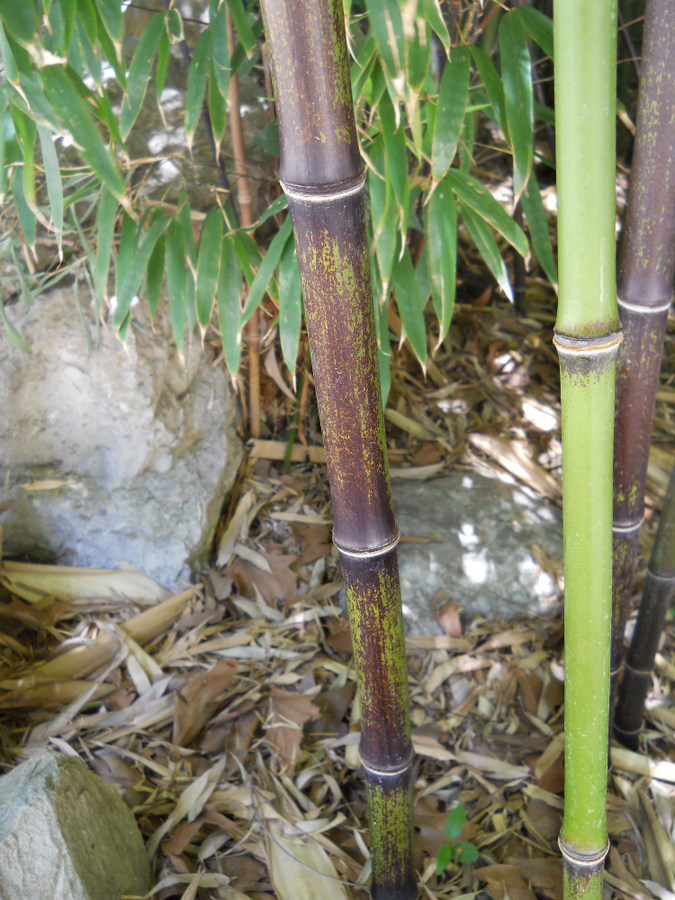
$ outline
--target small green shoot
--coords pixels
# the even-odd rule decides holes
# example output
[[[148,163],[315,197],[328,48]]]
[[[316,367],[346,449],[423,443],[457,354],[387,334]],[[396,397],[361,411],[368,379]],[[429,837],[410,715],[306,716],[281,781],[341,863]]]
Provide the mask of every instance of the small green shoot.
[[[460,802],[450,813],[446,821],[445,832],[449,842],[440,847],[437,857],[436,875],[442,874],[452,861],[459,862],[470,865],[478,859],[479,854],[477,849],[472,843],[456,840],[463,829],[466,819],[466,811],[464,803]]]

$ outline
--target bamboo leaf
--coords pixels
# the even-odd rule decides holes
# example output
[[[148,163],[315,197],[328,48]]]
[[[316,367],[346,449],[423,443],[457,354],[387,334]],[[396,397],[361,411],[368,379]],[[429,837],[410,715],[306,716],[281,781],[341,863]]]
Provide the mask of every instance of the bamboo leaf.
[[[167,286],[170,317],[173,335],[178,351],[182,353],[184,349],[187,299],[187,270],[185,264],[186,249],[184,228],[177,218],[170,222],[167,232],[166,239],[167,246],[166,265]]]
[[[450,844],[443,844],[439,850],[436,859],[436,874],[441,875],[450,863],[453,857],[453,849]]]
[[[417,15],[413,23],[415,34],[406,41],[406,61],[407,83],[416,94],[421,90],[428,74],[431,56],[431,31],[426,21]]]
[[[234,376],[238,371],[241,353],[241,316],[240,299],[242,280],[242,272],[232,236],[228,235],[223,241],[221,248],[221,258],[217,297],[217,301],[219,324],[225,359],[230,374]]]
[[[11,190],[23,235],[28,245],[32,247],[35,243],[36,233],[36,218],[26,199],[24,192],[24,179],[15,173],[11,183]]]
[[[514,8],[510,15],[516,15],[522,22],[526,32],[529,36],[543,51],[553,61],[553,21],[541,11],[531,7],[522,6]]]
[[[382,126],[382,134],[384,141],[385,167],[385,175],[387,180],[391,185],[401,210],[401,215],[407,219],[409,195],[408,163],[404,125],[402,121],[396,128],[394,107],[388,95],[384,94],[378,106],[378,110]],[[402,232],[407,228],[402,226]]]
[[[457,237],[458,211],[451,188],[446,182],[441,182],[431,196],[426,211],[426,250],[431,286],[432,298],[440,326],[437,347],[441,344],[447,334],[451,322],[455,299],[456,283]]]
[[[168,11],[166,22],[167,32],[172,43],[174,44],[184,40],[184,31],[182,18],[177,9],[173,8]]]
[[[532,241],[534,252],[549,281],[553,284],[557,284],[557,277],[556,266],[551,245],[551,238],[547,218],[540,191],[539,185],[533,172],[521,197],[522,208],[526,218]]]
[[[214,69],[213,56],[210,62],[210,75],[208,83],[208,106],[214,138],[217,146],[219,146],[224,136],[227,120],[227,104],[218,87]]]
[[[8,81],[15,85],[19,82],[19,75],[16,61],[5,30],[2,16],[0,16],[0,54],[5,70],[5,74]]]
[[[122,41],[123,31],[122,8],[120,0],[97,0],[96,5],[97,10],[106,31],[114,44],[118,44]]]
[[[171,220],[165,217],[151,225],[143,239],[128,268],[125,272],[121,287],[117,295],[117,303],[113,323],[116,328],[120,328],[130,310],[132,301],[139,288],[158,238],[165,232]]]
[[[474,44],[469,47],[474,62],[484,85],[492,108],[494,120],[499,126],[505,136],[509,133],[506,118],[506,106],[502,81],[490,57],[481,49]]]
[[[231,13],[234,26],[238,37],[247,55],[257,46],[257,39],[252,29],[245,9],[242,0],[226,0]]]
[[[161,112],[161,96],[164,89],[170,56],[170,51],[171,45],[168,33],[165,31],[160,38],[157,54],[157,63],[155,79],[155,92],[157,105]]]
[[[302,299],[300,275],[295,244],[293,240],[289,240],[284,249],[279,268],[279,321],[280,341],[284,360],[291,373],[295,373],[296,361],[300,334],[302,315]]]
[[[221,3],[212,22],[212,30],[213,34],[211,63],[212,67],[212,77],[214,77],[222,97],[226,100],[228,99],[231,74],[227,32],[226,3]]]
[[[34,39],[37,33],[39,21],[39,12],[36,0],[0,0],[0,15],[4,26],[16,40],[23,44],[27,44]]]
[[[56,237],[60,259],[63,255],[62,248],[63,222],[63,190],[59,165],[52,134],[48,129],[43,126],[39,125],[37,129],[42,153],[48,197],[53,226]]]
[[[447,818],[445,826],[445,833],[448,840],[452,842],[458,838],[464,826],[466,819],[466,811],[464,802],[459,802],[451,811]]]
[[[530,58],[527,45],[527,36],[521,20],[510,13],[502,18],[499,27],[499,39],[502,80],[504,91],[506,116],[513,156],[514,174],[514,199],[518,200],[528,180],[533,165],[533,109],[532,80]]]
[[[110,192],[103,188],[98,208],[96,223],[97,247],[95,266],[93,276],[95,291],[99,304],[104,304],[107,294],[107,286],[112,248],[115,217],[117,206],[117,200]]]
[[[123,279],[131,264],[136,251],[137,242],[139,235],[139,229],[136,222],[129,214],[125,212],[122,217],[121,231],[117,254],[115,269],[115,292],[117,296],[120,292]]]
[[[420,8],[427,21],[440,40],[447,53],[451,45],[451,41],[448,29],[444,19],[439,0],[421,0]]]
[[[66,72],[59,66],[47,66],[41,72],[47,97],[72,135],[84,158],[112,194],[120,200],[124,199],[124,185],[118,169],[109,151],[105,146],[91,118],[83,100],[74,88]]]
[[[198,38],[188,72],[185,106],[185,129],[189,148],[191,149],[193,136],[201,115],[209,69],[209,64],[213,32],[208,28]]]
[[[147,294],[148,306],[151,317],[154,319],[161,295],[164,276],[165,261],[166,253],[166,235],[162,234],[157,241],[149,259],[147,269]]]
[[[432,149],[432,173],[434,178],[440,181],[451,166],[458,145],[468,97],[470,60],[469,50],[463,46],[453,50],[451,60],[445,65],[439,86],[438,107],[436,115]]]
[[[4,304],[0,302],[0,314],[9,339],[17,347],[24,352],[27,352],[27,348],[24,339],[18,331],[9,320],[5,311]]]
[[[405,56],[405,44],[403,24],[399,4],[388,2],[388,0],[367,0],[366,4],[369,14],[370,23],[374,33],[380,55],[386,72],[392,81],[399,84],[402,90],[405,83],[403,67]]]
[[[243,325],[247,322],[261,301],[266,291],[281,257],[284,248],[291,234],[292,229],[290,216],[287,216],[282,226],[273,239],[267,251],[264,256],[249,290],[249,294],[243,314]]]
[[[163,14],[158,14],[152,18],[142,33],[135,50],[129,69],[127,81],[127,93],[123,99],[119,125],[122,138],[126,139],[139,112],[148,86],[155,56],[160,38],[165,31],[165,18]]]
[[[220,246],[223,233],[223,218],[220,208],[215,208],[208,213],[203,225],[199,245],[196,284],[196,303],[197,317],[200,324],[204,329],[208,325],[215,300],[217,288],[221,256]]]
[[[465,224],[479,252],[501,288],[510,301],[513,302],[513,293],[504,261],[499,252],[498,246],[490,229],[482,218],[473,211],[471,207],[463,203],[460,198],[460,207]]]
[[[394,281],[396,289],[396,299],[399,312],[409,341],[416,355],[423,366],[426,360],[426,332],[422,306],[419,295],[417,282],[411,256],[407,246],[402,257],[396,264],[394,268]]]
[[[11,113],[14,124],[16,137],[21,151],[22,163],[20,174],[23,185],[23,198],[35,216],[37,214],[34,155],[37,135],[37,128],[32,119],[17,108],[12,106]]]
[[[524,258],[527,254],[529,249],[528,241],[522,230],[487,189],[476,179],[467,173],[452,168],[447,174],[446,180],[461,201],[470,207],[506,239]]]

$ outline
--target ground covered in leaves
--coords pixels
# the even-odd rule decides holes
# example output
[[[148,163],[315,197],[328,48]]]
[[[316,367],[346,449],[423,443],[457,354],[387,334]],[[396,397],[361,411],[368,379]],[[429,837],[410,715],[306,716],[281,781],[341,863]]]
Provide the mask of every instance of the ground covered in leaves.
[[[348,627],[340,599],[341,574],[330,539],[330,504],[310,391],[299,408],[291,466],[283,470],[292,402],[272,390],[267,400],[267,440],[254,442],[224,520],[214,563],[200,584],[172,596],[139,573],[99,573],[4,562],[0,573],[0,735],[5,768],[46,746],[82,757],[132,805],[155,866],[153,897],[243,900],[364,897],[370,874],[366,810],[357,752],[360,718]],[[562,897],[562,870],[556,842],[562,811],[563,645],[562,613],[543,620],[488,621],[471,617],[471,597],[462,608],[445,609],[440,618],[443,633],[409,638],[408,652],[415,761],[416,857],[421,896],[529,900]],[[387,418],[393,477],[431,477],[456,466],[486,468],[523,482],[558,504],[560,455],[557,363],[551,344],[554,300],[532,279],[525,314],[517,315],[489,290],[460,290],[452,331],[424,376],[404,349],[395,357]],[[606,876],[607,896],[664,900],[675,897],[675,665],[675,625],[671,614],[657,663],[640,753],[612,745],[607,818],[611,844]],[[675,327],[670,324],[648,483],[648,517],[643,536],[642,573],[673,458]],[[479,850],[478,861],[436,874],[436,855],[444,843],[446,818],[462,800],[468,816],[461,837]],[[272,358],[267,369],[273,382],[279,375]]]

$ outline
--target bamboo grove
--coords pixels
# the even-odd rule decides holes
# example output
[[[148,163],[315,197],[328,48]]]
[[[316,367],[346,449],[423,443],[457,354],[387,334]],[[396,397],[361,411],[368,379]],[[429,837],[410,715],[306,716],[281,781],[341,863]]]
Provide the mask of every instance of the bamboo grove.
[[[24,4],[0,3],[0,48],[7,77],[0,90],[0,193],[14,197],[26,246],[34,245],[37,223],[49,218],[61,253],[69,203],[51,139],[68,124],[91,178],[95,239],[78,232],[87,256],[83,262],[95,301],[102,308],[110,260],[117,262],[115,326],[123,339],[130,325],[132,300],[143,282],[154,315],[164,283],[178,349],[191,332],[218,320],[227,368],[238,373],[245,329],[248,342],[250,431],[257,434],[261,414],[255,385],[265,297],[278,306],[281,355],[294,373],[304,312],[332,496],[335,542],[343,569],[362,717],[360,752],[368,799],[373,895],[377,900],[413,900],[417,895],[414,849],[413,755],[397,552],[398,534],[391,497],[383,409],[390,375],[386,299],[395,298],[405,337],[422,366],[429,352],[425,309],[434,311],[437,347],[445,340],[453,316],[460,221],[504,294],[514,300],[504,246],[521,259],[531,253],[560,292],[554,338],[561,374],[565,593],[565,809],[559,844],[563,859],[565,897],[600,900],[608,844],[605,812],[608,738],[614,708],[614,734],[629,746],[638,747],[643,707],[666,614],[675,590],[675,473],[671,479],[647,573],[640,611],[625,665],[623,646],[642,522],[650,433],[675,267],[675,4],[670,0],[647,0],[636,139],[629,199],[617,270],[615,263],[615,127],[617,0],[553,0],[554,21],[526,5],[503,9],[485,32],[499,48],[499,70],[488,45],[448,26],[434,0],[413,3],[421,21],[413,39],[396,0],[368,0],[352,19],[369,18],[369,30],[344,31],[353,4],[335,0],[262,0],[262,20],[241,0],[208,0],[209,20],[189,56],[183,19],[169,0],[152,13],[127,68],[121,55],[122,13],[118,4],[92,1],[92,17],[68,18],[73,3],[29,0]],[[200,120],[207,125],[226,202],[207,213],[196,241],[188,198],[182,194],[173,211],[136,208],[137,196],[119,162],[149,87],[153,65],[163,79],[173,45],[181,45],[188,66],[185,129],[190,147]],[[278,122],[279,178],[282,193],[255,219],[239,112],[239,81],[264,38],[267,46]],[[556,271],[534,160],[534,116],[547,117],[542,97],[535,103],[531,47],[554,61],[558,263]],[[513,172],[513,219],[470,172],[478,109],[485,110],[504,135]],[[233,137],[238,210],[232,201],[219,147],[227,126]],[[117,119],[104,91],[101,68],[107,59],[125,96]],[[50,205],[49,216],[39,206],[35,185],[35,148],[40,145]],[[255,230],[275,220],[277,227],[265,252],[256,244]],[[412,254],[409,238],[413,213],[424,236],[423,252]],[[371,129],[357,134],[355,108],[369,109]],[[431,47],[441,47],[440,72],[432,73]],[[41,53],[29,51],[44,20]],[[23,343],[0,305],[7,334]],[[77,65],[95,87],[77,83]],[[119,238],[112,231],[116,214],[122,218]]]

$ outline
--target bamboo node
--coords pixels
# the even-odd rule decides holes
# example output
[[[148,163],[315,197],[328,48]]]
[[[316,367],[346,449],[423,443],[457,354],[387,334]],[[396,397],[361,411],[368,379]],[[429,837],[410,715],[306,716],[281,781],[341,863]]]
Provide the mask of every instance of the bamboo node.
[[[639,521],[626,525],[613,523],[613,533],[628,534],[640,530],[645,520],[644,513]]]
[[[668,311],[673,303],[674,295],[672,295],[665,300],[659,302],[658,305],[644,305],[636,303],[617,297],[617,304],[628,311],[640,313],[648,315],[653,314],[660,314]]]
[[[605,847],[599,852],[583,853],[572,849],[564,844],[563,838],[559,834],[558,839],[558,845],[564,859],[573,865],[578,868],[601,868],[608,853],[610,848],[610,842],[608,837]]]
[[[322,203],[346,198],[362,191],[366,180],[366,173],[364,169],[357,177],[344,182],[322,186],[306,185],[298,185],[286,182],[280,179],[279,182],[287,198],[308,203]]]
[[[637,668],[631,665],[626,661],[624,664],[624,668],[630,671],[632,674],[643,677],[650,677],[652,673],[652,668],[643,669]]]
[[[559,354],[565,355],[590,357],[605,354],[615,354],[623,338],[622,332],[612,332],[604,335],[594,336],[574,336],[562,334],[554,329],[553,343]]]
[[[338,542],[333,535],[333,540],[336,547],[341,554],[351,557],[363,559],[372,558],[385,555],[395,549],[400,539],[400,532],[397,532],[395,536],[385,544],[378,547],[360,550],[358,549],[345,547]]]
[[[366,773],[381,779],[386,778],[396,779],[409,772],[414,758],[414,753],[412,750],[409,760],[395,769],[378,769],[367,763],[363,759],[359,754],[362,766]]]

